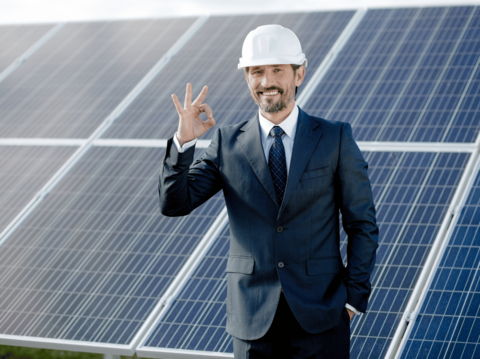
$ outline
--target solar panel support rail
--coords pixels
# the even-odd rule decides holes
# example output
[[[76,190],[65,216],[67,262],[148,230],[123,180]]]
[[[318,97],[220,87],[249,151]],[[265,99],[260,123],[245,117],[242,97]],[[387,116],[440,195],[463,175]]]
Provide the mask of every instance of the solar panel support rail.
[[[20,56],[11,64],[5,69],[0,73],[0,82],[1,82],[24,62],[42,46],[60,30],[64,27],[66,23],[59,23],[53,27],[43,36],[25,52]]]
[[[98,139],[122,113],[136,98],[153,79],[204,24],[208,20],[209,16],[203,16],[198,18],[182,36],[177,41],[160,59],[153,67],[108,116],[104,120],[91,136],[83,142],[83,144],[77,150],[53,176],[49,181],[31,200],[5,229],[0,235],[0,247],[23,221],[36,207],[41,201],[62,179],[93,145],[94,141]],[[133,355],[138,342],[151,324],[148,320],[153,316],[151,315],[137,333],[137,334],[129,345],[123,345],[56,339],[4,335],[0,335],[0,343],[4,344],[40,348],[80,351],[116,355]]]
[[[480,136],[479,134],[471,152],[471,156],[461,180],[437,235],[411,295],[405,309],[404,316],[398,325],[393,338],[386,355],[384,359],[396,359],[400,357],[405,346],[407,340],[414,325],[417,314],[422,305],[435,273],[455,225],[458,220],[459,210],[463,204],[474,181],[480,157]]]

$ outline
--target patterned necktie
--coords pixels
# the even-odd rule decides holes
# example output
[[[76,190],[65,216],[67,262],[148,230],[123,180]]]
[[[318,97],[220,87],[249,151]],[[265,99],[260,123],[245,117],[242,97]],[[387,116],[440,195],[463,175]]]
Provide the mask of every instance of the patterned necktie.
[[[279,203],[281,205],[283,198],[285,189],[287,181],[287,172],[285,151],[281,137],[285,133],[279,126],[274,126],[270,132],[270,135],[274,138],[274,142],[270,149],[268,165],[270,170]]]

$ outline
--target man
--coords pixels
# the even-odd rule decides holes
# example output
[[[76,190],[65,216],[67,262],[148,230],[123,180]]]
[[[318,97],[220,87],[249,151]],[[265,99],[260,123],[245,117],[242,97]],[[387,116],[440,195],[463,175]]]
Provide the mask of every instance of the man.
[[[244,69],[246,81],[260,112],[254,118],[236,125],[217,129],[211,144],[202,157],[192,165],[195,140],[215,124],[212,109],[203,102],[208,90],[206,86],[192,103],[191,84],[187,85],[185,104],[181,105],[177,97],[172,95],[179,117],[178,131],[168,144],[159,182],[160,207],[163,214],[171,216],[186,215],[220,190],[224,192],[231,232],[230,249],[228,263],[227,330],[233,337],[235,358],[349,358],[350,323],[354,312],[365,312],[370,291],[369,279],[374,267],[378,233],[366,163],[352,137],[350,125],[338,122],[334,123],[308,115],[295,105],[296,88],[302,84],[307,63],[299,41],[293,32],[278,25],[266,25],[251,32],[244,41],[239,67]],[[339,210],[343,217],[343,226],[348,236],[348,265],[344,269],[339,248]],[[199,117],[204,111],[208,119],[204,121]]]

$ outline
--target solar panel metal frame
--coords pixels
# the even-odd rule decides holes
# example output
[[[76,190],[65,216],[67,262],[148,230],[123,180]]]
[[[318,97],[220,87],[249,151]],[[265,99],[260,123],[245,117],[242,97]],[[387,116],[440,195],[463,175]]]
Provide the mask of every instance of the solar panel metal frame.
[[[447,218],[446,220],[450,219],[446,233],[442,237],[438,238],[438,251],[436,255],[432,260],[431,267],[429,271],[425,275],[425,280],[423,286],[419,286],[418,301],[410,305],[410,311],[405,318],[405,324],[409,323],[405,330],[401,332],[402,336],[394,353],[393,348],[390,357],[388,352],[386,358],[400,358],[413,330],[415,326],[417,316],[423,305],[448,245],[454,233],[456,225],[462,213],[462,209],[465,204],[467,199],[474,184],[478,173],[480,173],[480,136],[477,140],[478,146],[471,159],[474,165],[469,167],[469,173],[465,173],[466,183],[463,183],[463,188],[459,188],[459,196],[457,199],[457,203],[453,202],[450,214],[452,218]]]

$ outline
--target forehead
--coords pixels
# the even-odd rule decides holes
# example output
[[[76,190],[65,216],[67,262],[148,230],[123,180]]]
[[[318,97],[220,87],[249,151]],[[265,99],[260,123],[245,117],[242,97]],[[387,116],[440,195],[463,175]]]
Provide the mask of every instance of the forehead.
[[[271,65],[253,66],[249,68],[253,71],[256,70],[265,70],[277,68],[286,68],[290,67],[291,69],[291,65],[289,64],[274,64],[276,65]]]

